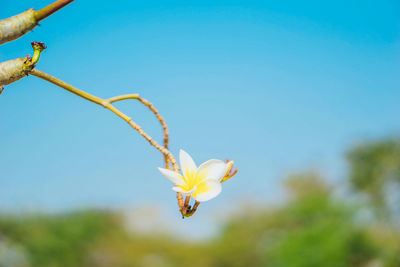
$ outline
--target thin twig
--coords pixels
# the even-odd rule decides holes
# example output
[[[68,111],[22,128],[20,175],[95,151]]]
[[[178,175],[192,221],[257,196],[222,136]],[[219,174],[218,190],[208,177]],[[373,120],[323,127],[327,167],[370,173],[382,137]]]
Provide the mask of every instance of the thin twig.
[[[189,207],[190,201],[191,196],[190,198],[190,196],[186,196],[185,201],[183,207],[181,211],[182,215],[185,216],[190,210],[190,205]]]
[[[112,103],[119,101],[130,99],[138,100],[139,101],[150,109],[154,114],[160,123],[163,129],[163,136],[164,146],[167,150],[168,149],[169,139],[169,133],[167,125],[164,119],[160,114],[159,112],[154,106],[151,102],[139,96],[139,94],[129,94],[125,95],[122,95],[113,97],[108,99],[109,102]],[[168,156],[164,154],[165,165],[167,169],[170,169],[169,161]]]
[[[33,42],[34,54],[33,58],[26,57],[9,62],[0,63],[0,95],[3,90],[2,85],[7,85],[29,74],[31,74],[54,84],[89,101],[102,106],[108,109],[127,122],[132,128],[136,130],[153,146],[163,154],[165,161],[166,168],[170,169],[169,163],[171,163],[174,171],[179,172],[179,167],[174,156],[172,154],[168,149],[169,138],[168,135],[168,127],[164,120],[152,103],[136,94],[123,95],[114,97],[107,100],[90,94],[79,89],[61,80],[39,70],[33,68],[39,59],[41,53],[46,47],[43,43]],[[164,148],[154,140],[137,124],[129,117],[113,106],[112,103],[128,99],[135,99],[139,101],[151,110],[162,125],[164,136]],[[177,197],[179,209],[183,216],[189,211],[193,215],[193,210],[188,209],[188,203],[184,204],[182,193],[177,192]],[[194,206],[197,208],[198,204]]]
[[[141,135],[153,146],[169,159],[172,164],[175,171],[179,173],[179,167],[177,163],[175,158],[169,150],[159,144],[149,135],[137,124],[129,117],[123,113],[111,104],[110,100],[103,99],[99,97],[92,95],[77,88],[59,79],[41,71],[37,69],[30,70],[30,74],[50,82],[64,89],[85,99],[94,103],[102,106],[107,109],[108,109],[124,120],[134,129]]]

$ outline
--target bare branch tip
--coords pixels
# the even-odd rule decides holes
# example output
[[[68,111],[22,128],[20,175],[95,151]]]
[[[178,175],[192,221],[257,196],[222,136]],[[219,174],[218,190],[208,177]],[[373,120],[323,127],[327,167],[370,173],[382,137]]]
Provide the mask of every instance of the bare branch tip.
[[[43,42],[32,41],[34,42],[31,42],[31,44],[34,50],[38,50],[42,51],[48,48],[47,47]]]

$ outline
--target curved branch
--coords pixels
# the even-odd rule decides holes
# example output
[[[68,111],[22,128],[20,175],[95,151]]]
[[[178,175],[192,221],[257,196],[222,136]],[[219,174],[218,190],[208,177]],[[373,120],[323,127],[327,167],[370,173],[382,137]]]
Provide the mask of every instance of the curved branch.
[[[52,83],[64,89],[85,99],[108,109],[124,120],[134,129],[140,133],[148,142],[162,153],[165,160],[166,168],[170,169],[169,163],[171,163],[173,168],[176,172],[179,172],[179,167],[174,156],[172,154],[168,149],[168,144],[169,138],[167,125],[162,117],[152,103],[136,94],[130,94],[113,97],[107,100],[87,93],[67,83],[48,74],[34,68],[39,58],[41,53],[46,47],[43,43],[33,42],[32,45],[34,52],[33,58],[28,57],[0,63],[0,94],[2,93],[3,89],[2,85],[6,85],[14,82],[30,74]],[[164,135],[164,147],[160,145],[137,124],[129,117],[113,106],[112,103],[128,99],[136,99],[149,108],[155,115],[162,126]],[[200,203],[196,203],[192,209],[190,207],[188,203],[184,203],[182,194],[177,191],[177,197],[179,209],[183,216],[188,217],[193,215]]]
[[[129,117],[113,106],[111,101],[92,95],[81,90],[61,80],[41,71],[37,69],[33,69],[28,73],[39,78],[43,79],[56,85],[64,89],[85,99],[94,103],[102,106],[107,109],[108,109],[124,120],[135,130],[139,132],[148,142],[162,153],[171,162],[173,167],[176,172],[179,172],[179,167],[174,156],[172,154],[168,149],[160,145],[137,124]]]
[[[111,104],[112,103],[124,100],[131,99],[137,99],[139,98],[139,94],[125,94],[127,95],[122,95],[109,98],[108,100]]]
[[[166,165],[168,166],[167,160],[172,164],[174,171],[178,172],[180,171],[179,167],[175,158],[172,154],[167,148],[160,145],[154,140],[137,124],[129,117],[120,111],[112,105],[112,103],[123,100],[128,99],[136,99],[144,103],[151,103],[146,100],[140,98],[138,94],[125,95],[113,97],[107,100],[98,97],[85,92],[73,86],[66,83],[61,80],[39,70],[33,69],[30,74],[45,80],[54,84],[68,91],[94,103],[102,106],[108,109],[124,120],[134,129],[140,133],[148,142],[162,153],[166,159]],[[179,210],[183,217],[187,217],[191,216],[195,213],[200,202],[196,202],[193,208],[191,210],[189,206],[184,204],[183,197],[181,193],[177,192],[177,198]],[[163,139],[168,141],[168,134],[167,128],[165,122],[161,116],[156,117],[165,124],[165,132],[167,139]],[[151,105],[152,106],[151,110],[154,112],[155,109],[157,112],[154,114],[158,114],[158,111]],[[165,144],[168,145],[168,142]]]
[[[148,107],[154,114],[160,123],[163,129],[163,138],[164,146],[167,150],[168,149],[169,139],[169,134],[168,127],[163,117],[161,116],[159,112],[154,106],[151,102],[139,96],[139,94],[129,94],[125,95],[122,95],[113,97],[108,99],[109,102],[112,103],[119,101],[130,99],[138,100],[140,102],[144,105]],[[168,157],[164,154],[165,165],[167,169],[170,169]]]

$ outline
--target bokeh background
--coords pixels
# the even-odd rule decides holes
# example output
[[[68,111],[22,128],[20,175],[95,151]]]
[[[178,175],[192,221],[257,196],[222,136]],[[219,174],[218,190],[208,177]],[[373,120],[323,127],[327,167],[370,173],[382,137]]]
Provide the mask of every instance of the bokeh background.
[[[6,87],[0,99],[0,266],[375,266],[400,266],[400,81],[400,5],[398,1],[154,1],[76,1],[41,23],[40,27],[16,41],[0,46],[0,61],[26,56],[31,52],[30,41],[44,41],[48,47],[39,62],[38,68],[89,92],[104,98],[127,93],[137,93],[153,102],[166,119],[170,130],[171,150],[176,156],[180,148],[189,152],[198,164],[212,158],[233,159],[240,173],[223,185],[223,193],[214,200],[202,204],[194,217],[181,220],[171,185],[155,168],[163,165],[161,155],[125,123],[109,112],[35,77],[29,77]],[[163,138],[161,129],[152,114],[138,103],[128,101],[117,105],[159,141]],[[0,18],[6,18],[32,7],[40,9],[52,1],[2,0],[0,4]]]

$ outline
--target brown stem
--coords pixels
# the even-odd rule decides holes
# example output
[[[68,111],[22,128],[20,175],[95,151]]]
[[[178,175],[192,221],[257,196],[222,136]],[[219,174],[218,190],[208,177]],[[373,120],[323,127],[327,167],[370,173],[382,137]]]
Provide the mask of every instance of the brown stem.
[[[178,201],[179,211],[182,213],[184,205],[183,198],[182,194],[178,192],[177,191],[177,196],[176,196]]]
[[[191,211],[192,215],[193,214],[195,213],[197,209],[200,204],[201,203],[196,201]]]
[[[187,212],[184,216],[186,217],[190,217],[191,216],[196,212],[198,207],[200,204],[200,202],[196,201],[192,209],[188,211]]]
[[[183,217],[188,217],[187,215],[189,214],[190,210],[190,205],[189,207],[190,200],[190,196],[186,196],[185,201],[182,208],[180,210]]]
[[[55,2],[37,11],[36,10],[34,15],[37,22],[38,22],[46,18],[65,6],[69,4],[75,0],[59,0]]]
[[[151,102],[147,101],[147,100],[142,98],[138,98],[139,101],[146,106],[154,113],[161,124],[163,129],[164,135],[163,137],[164,145],[165,148],[168,149],[169,138],[168,134],[168,128],[165,122],[165,121],[158,111]],[[166,167],[168,169],[170,169],[168,157],[164,154],[164,158]]]
[[[184,205],[187,207],[188,205],[189,207],[190,197],[190,196],[186,196]]]
[[[186,196],[183,209],[182,211],[183,215],[187,214],[190,209],[189,202],[190,204],[190,196]]]

